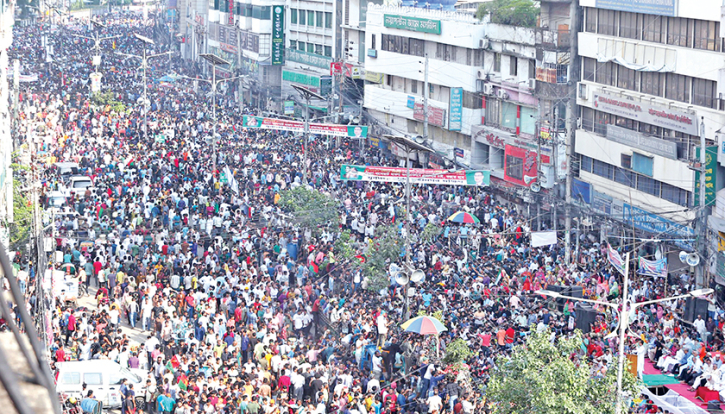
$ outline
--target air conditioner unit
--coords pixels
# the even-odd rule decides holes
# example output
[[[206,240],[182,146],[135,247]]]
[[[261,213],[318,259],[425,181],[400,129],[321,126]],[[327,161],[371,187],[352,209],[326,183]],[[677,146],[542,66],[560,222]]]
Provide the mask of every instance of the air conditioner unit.
[[[483,39],[479,39],[479,48],[482,49],[487,49],[489,46],[489,39],[485,38],[481,38]]]
[[[477,72],[477,77],[479,80],[483,80],[488,81],[490,77],[490,76],[485,70],[481,69],[480,68]]]
[[[494,91],[494,87],[492,84],[488,83],[487,83],[483,85],[483,93],[486,95],[493,95]]]
[[[509,99],[509,95],[505,90],[501,89],[499,89],[496,94],[496,96],[504,100],[505,100]]]
[[[580,83],[579,86],[578,91],[578,95],[579,99],[586,100],[588,99],[587,89],[587,85],[585,84]]]
[[[528,79],[528,87],[530,90],[534,90],[535,89],[536,79],[532,78]]]

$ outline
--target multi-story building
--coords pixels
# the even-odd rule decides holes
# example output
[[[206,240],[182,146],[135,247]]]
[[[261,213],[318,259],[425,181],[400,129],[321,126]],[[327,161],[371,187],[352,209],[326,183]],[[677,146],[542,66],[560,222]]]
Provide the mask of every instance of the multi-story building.
[[[15,21],[15,2],[3,2],[0,14],[0,114],[6,120],[11,120],[8,74],[8,67],[12,64],[8,60],[6,51],[11,47],[13,39],[12,27]],[[11,166],[11,158],[13,150],[13,141],[11,133],[11,122],[7,121],[0,124],[0,217],[3,223],[13,222],[13,179]],[[0,240],[5,246],[9,246],[9,236],[8,229],[3,226],[0,230]],[[19,76],[19,67],[16,62],[14,69]]]
[[[341,31],[340,25],[341,5],[341,0],[289,0],[285,3],[287,8],[286,19],[287,35],[285,59],[285,64],[282,70],[282,93],[285,97],[290,96],[302,103],[301,99],[291,86],[294,84],[304,86],[323,96],[331,95],[332,89],[331,65],[334,59],[339,61],[341,45],[340,39]],[[310,106],[323,111],[327,111],[327,102],[311,102]]]
[[[581,32],[577,35],[582,80],[578,83],[577,98],[579,117],[574,149],[575,153],[573,193],[596,211],[624,221],[627,225],[663,238],[694,238],[693,224],[699,205],[695,172],[690,168],[692,160],[699,159],[700,134],[704,134],[709,153],[714,152],[725,121],[724,103],[725,77],[721,15],[721,0],[702,0],[695,5],[672,0],[657,2],[626,0],[611,2],[580,0],[583,11]],[[718,180],[717,161],[707,164],[707,204],[714,203],[715,192],[723,186]],[[673,240],[681,248],[692,249],[692,243],[684,240]],[[719,158],[712,153],[708,161]]]

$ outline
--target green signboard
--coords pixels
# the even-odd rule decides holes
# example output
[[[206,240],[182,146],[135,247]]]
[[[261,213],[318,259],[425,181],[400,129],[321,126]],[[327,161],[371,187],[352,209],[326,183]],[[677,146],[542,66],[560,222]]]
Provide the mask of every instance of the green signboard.
[[[280,65],[284,64],[284,50],[285,52],[284,44],[284,6],[273,6],[272,31],[272,40],[271,63],[273,65]]]
[[[334,60],[330,57],[324,56],[300,50],[286,48],[285,55],[286,60],[294,62],[301,63],[308,65],[313,66],[324,69],[329,69],[330,65]]]
[[[717,184],[717,156],[718,146],[708,146],[706,149],[706,161],[704,166],[705,170],[705,201],[707,206],[714,206],[716,198]],[[699,206],[700,202],[700,172],[696,170],[695,178],[694,206]],[[700,149],[699,145],[696,149],[695,160],[700,160]]]
[[[313,87],[318,88],[320,87],[320,77],[291,71],[283,70],[282,75],[283,80]]]
[[[440,35],[441,33],[441,20],[436,20],[404,16],[398,15],[394,15],[384,14],[384,26],[390,28],[435,34]]]

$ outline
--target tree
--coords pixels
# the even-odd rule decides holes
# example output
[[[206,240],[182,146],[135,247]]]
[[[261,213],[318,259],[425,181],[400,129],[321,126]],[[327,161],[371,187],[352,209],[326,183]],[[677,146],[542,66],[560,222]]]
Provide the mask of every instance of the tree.
[[[461,338],[457,338],[449,343],[446,347],[446,352],[442,361],[448,364],[456,365],[464,363],[471,357],[476,354],[472,351],[471,351],[466,341]]]
[[[494,0],[481,4],[478,9],[476,15],[477,19],[483,19],[486,15],[490,14],[492,23],[507,25],[527,27],[535,27],[536,25],[540,10],[538,6],[531,0]]]
[[[428,222],[421,233],[419,239],[421,243],[427,244],[431,244],[443,231],[442,227],[438,223]]]
[[[9,250],[27,252],[27,245],[32,223],[33,208],[26,196],[27,192],[21,190],[22,183],[16,179],[13,179],[13,222],[9,226],[9,239],[10,243]]]
[[[298,187],[281,192],[281,197],[278,204],[283,210],[291,214],[296,222],[302,227],[306,228],[310,228],[313,233],[320,227],[337,224],[338,218],[338,203],[332,197],[317,190],[308,188],[303,186]]]
[[[596,413],[609,414],[615,412],[616,396],[616,369],[609,370],[606,374],[593,376],[591,364],[583,357],[576,362],[571,357],[581,351],[582,338],[580,330],[571,338],[560,337],[554,344],[550,340],[550,332],[546,331],[542,333],[532,333],[525,344],[514,348],[510,358],[499,357],[490,378],[486,392],[488,399],[497,406],[496,413],[503,414],[536,413],[559,414],[585,414]],[[637,391],[637,380],[625,369],[622,389],[632,393]]]
[[[367,260],[362,265],[363,271],[363,275],[367,277],[367,289],[371,291],[379,291],[389,286],[390,282],[387,273],[387,266],[391,263],[395,262],[400,256],[402,250],[403,244],[399,236],[398,228],[394,223],[386,226],[381,225],[376,228],[373,244],[366,254]]]

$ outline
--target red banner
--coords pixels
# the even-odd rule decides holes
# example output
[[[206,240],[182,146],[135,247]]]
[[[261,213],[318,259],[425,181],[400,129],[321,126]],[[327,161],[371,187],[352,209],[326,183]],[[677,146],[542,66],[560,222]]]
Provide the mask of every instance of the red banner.
[[[529,187],[532,183],[538,179],[537,158],[537,152],[510,145],[505,145],[504,170],[504,176],[505,180],[522,186]]]

